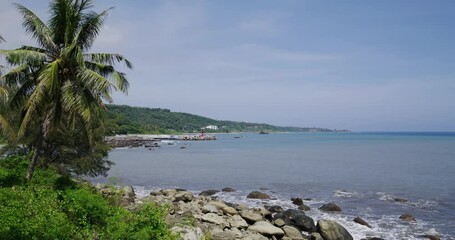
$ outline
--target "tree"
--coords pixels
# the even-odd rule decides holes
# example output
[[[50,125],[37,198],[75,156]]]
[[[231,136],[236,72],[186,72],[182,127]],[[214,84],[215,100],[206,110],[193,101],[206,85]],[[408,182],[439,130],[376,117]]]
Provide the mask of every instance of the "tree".
[[[23,19],[23,26],[27,33],[38,42],[38,46],[26,46],[13,50],[0,50],[0,53],[13,68],[1,78],[11,87],[10,105],[22,112],[20,122],[17,131],[17,139],[24,141],[29,145],[33,152],[26,179],[31,179],[39,158],[59,151],[60,147],[53,138],[60,131],[70,135],[71,131],[84,131],[79,137],[85,137],[91,149],[101,140],[96,133],[102,125],[102,111],[105,101],[112,102],[111,91],[116,90],[126,93],[128,88],[128,82],[124,73],[118,71],[113,67],[117,63],[124,63],[127,68],[132,68],[132,64],[120,54],[104,53],[88,53],[101,29],[110,9],[97,13],[90,10],[93,6],[93,0],[55,0],[50,3],[50,18],[47,25],[31,11],[20,4],[15,4]]]

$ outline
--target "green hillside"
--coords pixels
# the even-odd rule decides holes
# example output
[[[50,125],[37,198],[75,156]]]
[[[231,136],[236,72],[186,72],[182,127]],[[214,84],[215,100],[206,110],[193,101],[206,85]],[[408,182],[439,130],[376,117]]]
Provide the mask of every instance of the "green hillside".
[[[148,133],[153,134],[159,133],[164,134],[199,132],[201,128],[211,125],[218,127],[218,130],[205,129],[206,132],[258,132],[263,131],[270,132],[285,131],[330,132],[334,131],[329,129],[314,128],[280,127],[267,124],[252,123],[231,121],[222,121],[200,116],[187,113],[177,112],[173,112],[168,109],[155,108],[135,107],[124,105],[107,105],[107,127],[110,134],[144,134]]]

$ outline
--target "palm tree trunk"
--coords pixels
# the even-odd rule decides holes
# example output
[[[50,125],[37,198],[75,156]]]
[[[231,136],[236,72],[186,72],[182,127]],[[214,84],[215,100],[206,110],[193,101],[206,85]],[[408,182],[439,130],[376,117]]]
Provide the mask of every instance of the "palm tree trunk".
[[[27,173],[26,178],[29,182],[31,180],[35,169],[39,158],[41,149],[43,144],[43,139],[40,139],[36,145],[34,150],[34,154],[33,154]]]

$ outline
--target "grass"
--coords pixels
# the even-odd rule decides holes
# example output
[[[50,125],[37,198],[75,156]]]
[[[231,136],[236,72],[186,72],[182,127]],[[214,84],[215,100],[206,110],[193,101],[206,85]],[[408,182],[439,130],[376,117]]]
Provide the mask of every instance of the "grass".
[[[37,169],[31,182],[27,182],[24,177],[28,164],[28,158],[21,156],[10,156],[0,160],[0,239],[44,239],[146,239],[169,240],[175,239],[168,229],[164,221],[167,210],[162,207],[151,204],[145,204],[133,211],[123,208],[109,197],[104,197],[96,191],[90,183],[78,183],[67,176],[61,176],[51,169]]]

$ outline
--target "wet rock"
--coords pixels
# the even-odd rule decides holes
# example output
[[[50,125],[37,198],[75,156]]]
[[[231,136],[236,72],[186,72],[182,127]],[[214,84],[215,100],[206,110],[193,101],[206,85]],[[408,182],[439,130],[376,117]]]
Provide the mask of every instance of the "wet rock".
[[[284,226],[282,228],[285,233],[285,235],[293,240],[302,240],[304,239],[302,234],[300,230],[294,227],[290,226]]]
[[[200,196],[211,196],[219,192],[219,190],[204,190],[206,191],[202,191],[199,195]]]
[[[441,239],[439,235],[424,234],[426,235],[422,235],[419,237],[425,238],[431,240],[439,240]]]
[[[298,206],[300,206],[304,204],[302,198],[291,198],[292,203]]]
[[[340,207],[334,203],[330,203],[322,205],[319,209],[322,211],[331,212],[340,212],[342,211]]]
[[[401,219],[403,221],[411,222],[412,221],[416,221],[415,217],[412,215],[407,213],[402,215],[398,218]]]
[[[265,210],[266,209],[273,213],[280,213],[284,211],[282,207],[277,205],[273,205],[275,206],[265,206]]]
[[[327,220],[319,220],[317,224],[318,232],[320,233],[324,240],[353,240],[353,238],[351,234],[342,226],[336,222],[335,221]]]
[[[369,228],[371,228],[371,227],[366,221],[359,217],[355,217],[353,221],[361,225],[363,225]]]
[[[304,212],[299,210],[292,209],[288,209],[290,210],[287,210],[282,213],[276,213],[274,216],[274,220],[281,219],[288,225],[294,226],[298,228],[303,231],[310,232],[314,232],[316,231],[316,227],[314,221],[311,217],[306,216]]]
[[[385,240],[385,239],[377,237],[369,237],[365,238],[360,239],[362,240]]]
[[[252,224],[259,221],[262,221],[263,219],[262,215],[251,210],[245,210],[240,212],[240,216],[248,222],[248,223]]]
[[[248,228],[250,230],[261,234],[267,236],[276,236],[281,237],[284,235],[284,231],[281,229],[272,225],[271,223],[264,221],[258,221],[253,225]]]
[[[270,199],[270,196],[267,194],[257,191],[255,191],[251,192],[251,193],[247,195],[247,198],[256,199]]]
[[[404,203],[408,202],[408,200],[403,198],[402,198],[397,197],[393,199],[395,202]]]
[[[236,192],[236,190],[230,187],[225,187],[227,188],[223,188],[222,191],[225,192]]]
[[[311,210],[310,207],[304,204],[303,204],[299,206],[298,209],[304,211],[310,211]]]

